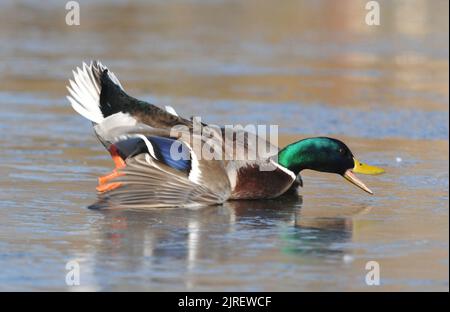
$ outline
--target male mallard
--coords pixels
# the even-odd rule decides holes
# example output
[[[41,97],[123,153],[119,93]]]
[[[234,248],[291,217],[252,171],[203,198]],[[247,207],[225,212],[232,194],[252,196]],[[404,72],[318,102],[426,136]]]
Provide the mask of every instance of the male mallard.
[[[301,182],[299,174],[302,170],[306,169],[339,174],[368,193],[373,194],[353,173],[374,174],[382,173],[383,169],[363,164],[356,160],[347,146],[341,141],[325,137],[309,138],[290,144],[271,157],[256,156],[253,160],[237,159],[234,151],[229,152],[228,145],[237,145],[247,153],[254,152],[259,144],[274,147],[269,143],[252,133],[240,131],[247,140],[243,143],[238,142],[236,133],[229,134],[222,128],[210,128],[200,123],[207,135],[200,135],[194,131],[196,121],[179,117],[170,106],[164,110],[146,102],[138,100],[126,94],[117,77],[99,62],[95,61],[89,65],[85,64],[74,73],[74,81],[70,80],[68,99],[75,110],[86,118],[92,121],[96,135],[110,153],[116,166],[112,173],[99,178],[98,192],[101,199],[122,205],[149,207],[172,207],[216,204],[235,199],[254,199],[278,197],[292,187],[297,187]],[[201,151],[210,150],[222,152],[228,157],[208,159],[199,154],[192,141],[199,139]],[[272,170],[267,170],[267,166],[272,166]]]

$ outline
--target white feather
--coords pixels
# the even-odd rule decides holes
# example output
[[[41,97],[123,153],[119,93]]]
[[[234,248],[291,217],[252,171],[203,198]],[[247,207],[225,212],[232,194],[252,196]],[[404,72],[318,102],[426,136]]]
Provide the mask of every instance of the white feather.
[[[191,151],[190,156],[191,154],[191,169],[188,176],[189,180],[190,180],[195,183],[200,184],[200,180],[202,175],[199,165],[198,159],[196,155],[189,145],[188,147],[189,147]]]
[[[144,142],[145,143],[150,155],[156,160],[159,160],[156,157],[153,146],[149,140],[144,135],[140,134],[133,134],[135,135],[130,135],[130,137],[136,137],[142,139]]]
[[[126,134],[127,130],[129,130],[137,126],[138,122],[134,117],[127,113],[120,112],[115,114],[111,115],[106,118],[104,118],[101,122],[94,126],[94,129],[98,136],[109,142],[114,143],[122,134]]]
[[[72,97],[68,96],[67,97],[67,98],[71,104],[74,110],[81,115],[90,120],[96,123],[100,123],[101,121],[101,119],[97,119],[97,116],[93,115],[82,106],[77,103]]]
[[[175,116],[179,116],[178,115],[173,107],[171,106],[166,105],[165,108],[166,111],[171,114]]]
[[[77,67],[75,72],[73,71],[74,80],[69,80],[70,86],[66,86],[70,95],[67,97],[73,108],[81,115],[97,124],[101,123],[104,119],[100,106],[100,100],[101,86],[99,81],[94,77],[99,77],[102,72],[107,69],[104,65],[99,62],[91,62],[90,65],[83,63],[82,68]],[[108,75],[111,80],[123,89],[118,79],[112,72],[108,70]]]

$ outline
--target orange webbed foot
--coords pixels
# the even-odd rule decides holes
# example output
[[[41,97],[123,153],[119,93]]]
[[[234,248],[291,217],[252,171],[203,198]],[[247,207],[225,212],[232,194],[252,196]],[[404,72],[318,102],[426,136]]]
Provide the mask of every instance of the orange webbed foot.
[[[104,192],[113,190],[121,186],[122,184],[121,182],[117,182],[109,183],[108,182],[113,179],[123,175],[123,173],[119,172],[118,169],[124,168],[126,165],[125,161],[119,156],[117,149],[115,145],[110,145],[109,151],[113,160],[115,164],[115,169],[109,174],[99,177],[98,180],[99,185],[96,188],[98,192]]]

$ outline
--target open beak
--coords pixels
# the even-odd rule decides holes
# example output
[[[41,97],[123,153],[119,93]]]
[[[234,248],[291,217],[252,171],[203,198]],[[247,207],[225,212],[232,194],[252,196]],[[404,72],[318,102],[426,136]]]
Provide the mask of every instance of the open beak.
[[[360,162],[356,159],[354,157],[354,164],[355,164],[353,169],[348,169],[344,174],[344,178],[345,178],[353,184],[370,194],[374,194],[373,193],[354,173],[358,173],[371,175],[375,175],[383,173],[384,171],[383,169],[375,166],[371,166]]]

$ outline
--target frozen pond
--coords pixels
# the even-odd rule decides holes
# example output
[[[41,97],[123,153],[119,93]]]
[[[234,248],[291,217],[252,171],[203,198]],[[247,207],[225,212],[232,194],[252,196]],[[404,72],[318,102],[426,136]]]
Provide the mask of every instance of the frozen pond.
[[[252,1],[182,1],[128,4],[124,1],[102,1],[81,5],[81,25],[69,27],[64,22],[64,2],[0,1],[0,148],[0,290],[275,290],[298,291],[335,290],[449,290],[449,178],[448,1],[382,1],[386,13],[379,27],[364,25],[364,1],[283,1],[283,5],[257,5]],[[65,86],[73,68],[92,58],[100,59],[117,74],[129,93],[159,105],[173,105],[183,116],[200,115],[204,121],[220,124],[279,124],[280,146],[311,135],[333,136],[344,140],[360,159],[387,169],[386,175],[363,178],[376,194],[368,196],[339,177],[309,172],[303,175],[304,186],[300,197],[265,201],[230,202],[221,206],[192,210],[182,209],[93,211],[85,208],[96,200],[96,178],[110,171],[114,164],[95,138],[89,122],[73,111],[65,97]],[[365,282],[365,263],[374,260],[381,265],[381,285],[369,287]],[[81,286],[66,287],[66,262],[77,259],[81,269]]]

